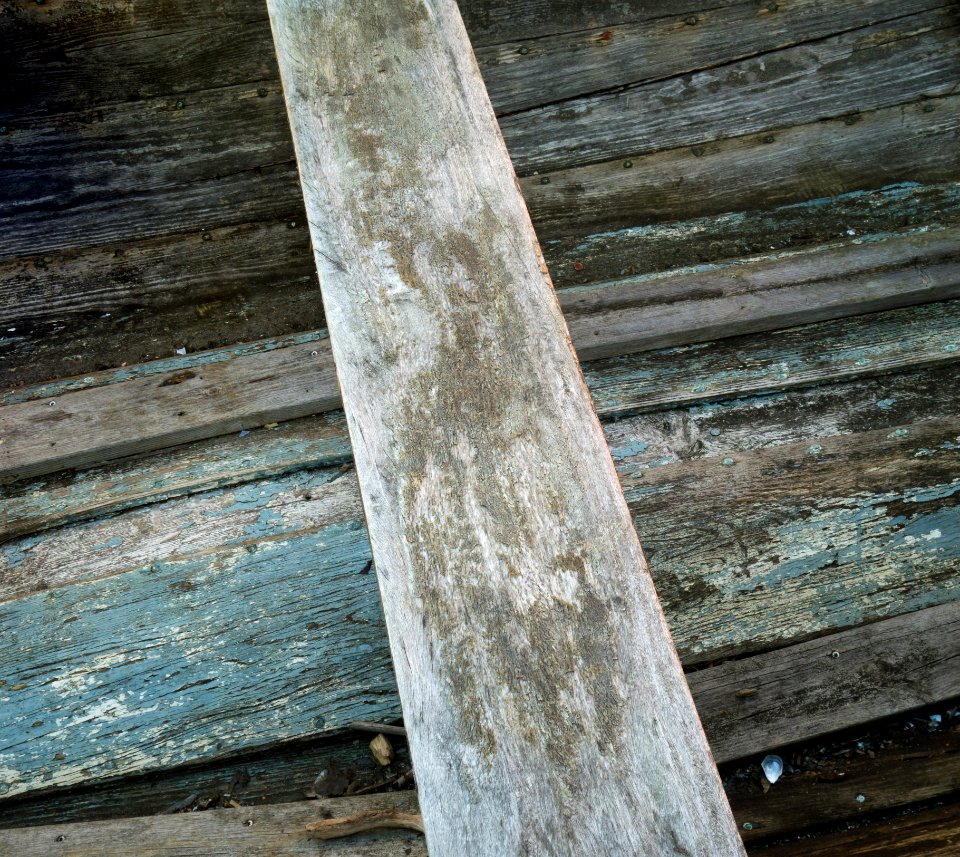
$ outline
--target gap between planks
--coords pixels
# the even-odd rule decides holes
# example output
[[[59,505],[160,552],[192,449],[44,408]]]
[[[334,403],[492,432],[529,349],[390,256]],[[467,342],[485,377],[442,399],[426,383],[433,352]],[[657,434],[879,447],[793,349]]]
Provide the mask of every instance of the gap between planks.
[[[558,292],[580,360],[666,347],[960,296],[960,263],[957,258],[959,228],[916,233],[842,247],[789,253],[773,260],[747,261],[702,272],[627,280]],[[59,396],[0,407],[0,478],[33,476],[68,468],[87,467],[104,461],[237,431],[243,428],[335,409],[341,404],[328,341],[321,340],[265,353],[250,353],[224,362],[193,361],[193,367],[150,377],[151,367],[126,369],[122,374],[132,379],[115,386],[91,386]]]

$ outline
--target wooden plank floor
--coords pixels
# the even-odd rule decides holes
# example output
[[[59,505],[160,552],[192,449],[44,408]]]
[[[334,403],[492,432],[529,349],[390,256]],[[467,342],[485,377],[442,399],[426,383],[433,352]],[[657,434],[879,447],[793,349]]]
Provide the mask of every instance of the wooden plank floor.
[[[157,392],[176,404],[193,388],[188,432],[164,429],[145,447],[128,423],[106,420],[124,439],[115,452],[156,452],[110,462],[94,447],[72,462],[89,468],[5,481],[0,492],[0,623],[6,625],[0,695],[19,714],[5,736],[24,751],[29,780],[0,780],[0,824],[158,811],[192,792],[224,789],[252,758],[257,800],[299,800],[319,769],[344,764],[363,788],[385,776],[340,730],[351,717],[395,717],[398,711],[342,414],[335,389],[317,371],[324,325],[264,5],[250,0],[207,4],[50,0],[4,5],[0,90],[0,396],[1,408],[55,401],[16,441],[82,445],[88,439],[51,418],[75,395],[103,396],[131,413],[156,414]],[[959,404],[955,381],[960,335],[955,273],[960,204],[960,56],[954,7],[918,0],[896,5],[864,0],[825,12],[814,2],[601,3],[481,0],[462,9],[511,151],[526,175],[520,181],[578,347],[596,407],[693,685],[794,655],[838,635],[918,624],[956,603]],[[955,754],[945,743],[883,768],[868,758],[829,794],[797,773],[766,794],[731,794],[745,840],[858,816],[860,787],[889,808],[949,794],[957,789]],[[936,631],[926,648],[828,664],[868,675],[843,685],[874,702],[849,708],[844,723],[867,722],[956,692],[938,677]],[[849,699],[816,714],[817,683],[798,659],[797,684],[811,703],[795,721],[760,695],[734,698],[750,715],[729,732],[725,684],[701,710],[721,759],[775,747],[779,717],[800,738],[828,730]],[[915,853],[944,853],[950,811],[936,811],[902,830]],[[332,594],[315,616],[285,601],[277,588],[308,581]],[[244,616],[224,609],[225,592],[266,605],[243,635]],[[278,641],[296,650],[319,641],[328,660],[284,663]],[[773,318],[766,306],[786,306],[799,274],[798,315]],[[873,847],[852,835],[822,842],[823,851]],[[263,386],[227,383],[259,359]],[[278,366],[302,379],[295,393],[269,381]],[[66,719],[57,727],[29,701],[32,694]],[[736,311],[743,296],[764,301],[752,319]],[[40,456],[60,468],[69,457],[62,449]],[[170,678],[151,688],[143,680],[154,668]],[[658,341],[666,318],[679,338]],[[7,432],[0,455],[18,460]],[[103,783],[73,795],[70,783]],[[709,514],[690,505],[704,491]],[[831,294],[855,298],[838,311]],[[840,264],[839,276],[808,276]]]

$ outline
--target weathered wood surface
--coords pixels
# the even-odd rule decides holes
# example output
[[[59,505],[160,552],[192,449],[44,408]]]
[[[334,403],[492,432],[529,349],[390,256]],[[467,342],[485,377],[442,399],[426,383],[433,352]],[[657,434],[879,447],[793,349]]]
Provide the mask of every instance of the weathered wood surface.
[[[428,857],[423,836],[406,831],[394,831],[362,835],[338,841],[323,842],[307,836],[306,825],[326,817],[345,817],[360,811],[381,810],[416,812],[418,799],[414,792],[400,792],[395,794],[291,803],[183,814],[150,816],[123,820],[7,830],[0,831],[0,852],[21,857],[47,857],[55,853],[64,857],[117,857],[135,854],[139,857],[226,857],[277,857],[291,855],[325,855],[340,857],[394,857],[401,854],[417,857]]]
[[[683,76],[561,102],[503,117],[500,123],[518,173],[522,175],[632,157],[657,150],[704,144],[715,140],[796,125],[844,114],[901,104],[914,99],[953,94],[960,71],[960,54],[956,51],[957,23],[954,10],[945,7],[912,15]]]
[[[744,853],[677,657],[467,36],[454,0],[378,4],[345,1],[321,8],[301,0],[268,2],[315,251],[414,765],[429,848],[435,857],[466,851],[478,857],[543,851],[558,855],[600,851]],[[627,574],[635,581],[629,592],[617,584]]]
[[[932,702],[960,696],[960,602],[954,602],[860,627],[783,649],[691,673],[688,681],[717,760],[723,761],[783,746],[815,736],[858,725]],[[742,725],[749,721],[749,733]]]
[[[22,384],[149,360],[169,354],[182,345],[191,352],[215,346],[220,341],[248,341],[262,337],[264,331],[301,329],[323,323],[322,309],[315,301],[316,273],[310,253],[302,211],[298,220],[230,227],[107,248],[92,248],[6,263],[0,291],[0,381]],[[847,244],[906,227],[948,225],[960,221],[960,191],[955,183],[928,185],[895,185],[872,192],[854,192],[775,209],[730,214],[562,240],[548,240],[543,248],[557,288],[678,269],[698,273],[694,266],[821,245]],[[908,175],[918,176],[927,154],[955,153],[956,147],[947,144],[921,149]],[[829,179],[827,188],[809,187],[830,192],[842,186]],[[22,304],[30,306],[30,319],[16,308]],[[889,166],[889,158],[878,155],[876,161]],[[742,186],[738,179],[727,188]]]
[[[954,857],[960,849],[960,804],[948,803],[947,805],[865,825],[859,829],[828,834],[766,849],[759,852],[766,857],[834,857],[840,853],[848,857]]]
[[[599,5],[511,3],[508,11],[495,2],[465,3],[462,11],[496,112],[508,113],[589,93],[682,74],[933,8],[935,0],[907,0],[893,11],[881,0],[857,0],[828,15],[814,0],[801,0],[772,10],[749,2],[714,1],[696,4],[624,3],[603,10]],[[81,110],[111,102],[134,101],[158,95],[183,94],[195,91],[278,78],[265,10],[253,0],[231,0],[201,11],[180,0],[159,8],[147,2],[112,3],[68,0],[46,10],[8,1],[4,30],[10,46],[0,91],[0,120],[8,123],[28,114]]]
[[[559,294],[575,348],[583,360],[677,345],[934,300],[960,295],[960,231],[946,229],[753,262],[742,262],[664,277],[628,279]],[[99,386],[78,379],[44,386],[49,397],[0,406],[0,476],[33,476],[210,437],[259,424],[299,417],[340,406],[330,351],[324,339],[281,350],[246,354],[228,361],[201,357],[203,368],[176,368],[157,378],[170,363],[121,372],[123,384]]]
[[[17,712],[2,743],[16,748],[0,767],[30,766],[8,795],[237,754],[285,740],[330,732],[356,716],[388,720],[398,716],[386,640],[353,474],[331,467],[176,500],[10,542],[2,547],[4,598],[59,584],[3,605],[6,684],[0,693],[5,709]],[[607,425],[607,440],[631,497],[637,530],[654,548],[652,570],[677,644],[689,664],[786,645],[817,633],[956,600],[955,574],[959,557],[956,468],[959,401],[953,366],[904,375],[633,417]],[[877,694],[895,707],[925,702],[925,681],[937,682],[936,664],[918,683],[913,702],[883,682],[900,678],[876,667]],[[770,740],[769,709],[761,707],[722,740],[746,753],[743,734]],[[282,600],[293,587],[329,594],[327,609],[316,615]],[[717,505],[716,529],[704,536],[701,509]],[[52,733],[28,726],[53,714],[64,723]],[[856,684],[860,663],[852,657],[824,668],[856,667],[847,684]],[[280,717],[264,728],[265,710],[277,711],[270,699],[285,700]],[[684,512],[691,491],[702,483],[705,501]],[[807,717],[818,729],[831,728],[831,717]],[[125,709],[101,707],[126,692]],[[296,642],[298,662],[292,672],[288,647]],[[235,700],[254,697],[257,703],[238,711]],[[162,469],[139,476],[147,489]],[[883,716],[872,704],[861,709],[864,716]],[[115,628],[105,652],[102,628]],[[839,723],[848,702],[836,698]],[[191,718],[189,729],[169,712]],[[97,672],[107,656],[111,671]],[[730,758],[718,743],[717,757]]]
[[[944,304],[813,326],[781,335],[781,348],[772,348],[767,336],[746,337],[699,348],[650,354],[623,367],[643,389],[642,398],[656,402],[661,409],[676,408],[680,404],[739,395],[764,394],[761,412],[769,415],[759,424],[724,416],[758,409],[696,407],[670,414],[661,429],[656,417],[620,418],[606,424],[605,431],[621,477],[643,467],[787,441],[946,417],[953,413],[951,360],[960,359],[960,305]],[[11,484],[0,495],[0,539],[4,540],[180,496],[312,468],[343,464],[353,457],[341,411],[284,423],[270,429],[256,428],[246,437],[222,437],[84,471]],[[629,384],[615,384],[608,370],[602,376],[611,392],[604,399],[603,413],[612,418],[637,407]],[[824,384],[835,374],[861,379],[856,385],[826,385],[794,396],[770,395],[793,384],[791,372],[810,384]],[[874,361],[886,370],[948,362],[945,370],[896,374],[872,380]],[[163,372],[181,372],[201,365],[193,355],[162,366]],[[90,383],[119,383],[131,376],[116,372],[90,379]],[[64,389],[44,386],[20,394],[57,397]],[[238,349],[205,357],[222,359],[249,352]],[[796,425],[792,414],[799,406],[807,416]],[[709,433],[708,428],[722,428],[722,436]]]
[[[922,185],[909,182],[866,191],[853,191],[764,210],[736,211],[693,219],[626,228],[587,236],[547,239],[542,245],[556,285],[564,290],[627,277],[696,270],[699,265],[716,265],[747,257],[759,259],[775,253],[815,247],[840,246],[921,227],[953,226],[960,221],[960,183],[950,182]]]
[[[768,260],[720,265],[691,277],[691,273],[621,280],[587,289],[567,290],[559,296],[579,358],[587,360],[808,323],[960,296],[960,229],[948,229],[833,249],[818,249],[807,253],[785,254],[772,263]]]
[[[960,125],[960,97],[946,96],[801,125],[709,142],[693,147],[677,148],[524,178],[521,184],[539,235],[545,240],[568,234],[581,237],[589,230],[605,231],[745,210],[766,210],[775,205],[803,202],[817,196],[834,196],[842,192],[875,187],[899,181],[934,182],[960,174],[960,158],[955,143]]]
[[[417,805],[415,793],[403,793],[345,798],[169,816],[160,816],[15,829],[0,830],[0,845],[23,857],[46,857],[53,852],[71,857],[87,857],[92,853],[106,857],[126,857],[135,841],[136,853],[156,857],[194,857],[199,847],[204,857],[259,855],[337,854],[346,857],[395,857],[399,852],[412,857],[428,857],[423,837],[399,831],[372,835],[339,842],[309,843],[299,830],[322,814],[337,818],[358,811],[416,811]],[[857,830],[799,837],[799,841],[778,846],[749,848],[751,853],[782,857],[847,854],[882,857],[953,857],[960,842],[960,814],[955,803],[911,814],[890,820],[868,821]],[[757,838],[755,830],[742,831],[747,843]],[[773,796],[770,803],[784,803]]]
[[[822,772],[806,770],[785,773],[774,788],[765,793],[754,784],[750,789],[727,788],[745,842],[782,837],[804,829],[846,821],[861,821],[864,815],[904,808],[925,801],[946,798],[960,790],[960,735],[955,731],[956,721],[944,715],[944,729],[911,741],[909,747],[873,745],[876,749],[856,749],[849,757],[828,759]],[[924,729],[923,724],[913,724],[914,732]],[[863,795],[863,803],[857,800],[858,795]]]

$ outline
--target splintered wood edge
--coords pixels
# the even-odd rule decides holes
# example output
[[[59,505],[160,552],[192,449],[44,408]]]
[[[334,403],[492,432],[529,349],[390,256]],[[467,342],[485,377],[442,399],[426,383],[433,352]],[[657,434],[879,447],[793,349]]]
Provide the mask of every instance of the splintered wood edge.
[[[329,840],[385,829],[405,829],[424,833],[422,815],[397,811],[372,810],[354,815],[308,823],[305,829],[310,836],[320,839]]]

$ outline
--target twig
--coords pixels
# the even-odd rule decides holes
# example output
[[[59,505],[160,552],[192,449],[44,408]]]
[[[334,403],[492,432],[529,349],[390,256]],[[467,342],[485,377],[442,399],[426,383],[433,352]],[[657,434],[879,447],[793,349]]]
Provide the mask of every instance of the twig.
[[[340,838],[382,829],[408,829],[423,833],[424,829],[421,815],[396,811],[369,811],[358,814],[308,823],[305,831],[311,836],[326,840]]]

